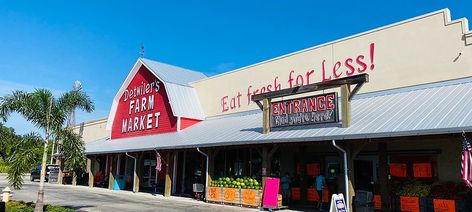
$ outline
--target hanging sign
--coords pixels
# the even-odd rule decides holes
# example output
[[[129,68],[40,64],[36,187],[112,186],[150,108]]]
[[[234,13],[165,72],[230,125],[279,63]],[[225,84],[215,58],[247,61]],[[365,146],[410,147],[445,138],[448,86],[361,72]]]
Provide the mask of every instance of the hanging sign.
[[[320,173],[320,164],[318,163],[310,163],[306,164],[306,174],[312,176],[318,176]]]
[[[271,103],[270,127],[281,127],[290,126],[309,125],[316,124],[335,123],[339,122],[339,113],[337,99],[337,93],[328,93],[319,95],[280,101]]]
[[[414,163],[413,166],[414,173],[414,177],[419,178],[430,178],[432,177],[431,164],[432,163]]]
[[[389,165],[390,171],[390,175],[394,177],[406,177],[406,175],[407,165],[402,163],[390,163]]]

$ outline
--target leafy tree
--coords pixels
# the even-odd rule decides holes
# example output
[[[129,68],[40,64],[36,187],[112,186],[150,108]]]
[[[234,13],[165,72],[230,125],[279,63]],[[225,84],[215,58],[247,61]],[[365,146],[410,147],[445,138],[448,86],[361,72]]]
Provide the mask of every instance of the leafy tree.
[[[8,158],[11,153],[11,147],[16,144],[20,140],[20,136],[16,135],[16,134],[13,128],[11,128],[4,126],[0,121],[0,148],[0,157],[3,161],[7,161]]]
[[[64,157],[69,160],[68,163],[72,171],[79,170],[85,166],[84,144],[80,137],[74,133],[71,129],[66,127],[67,118],[71,112],[78,108],[91,113],[94,109],[93,103],[88,95],[79,89],[75,89],[63,94],[58,98],[54,97],[51,91],[44,89],[38,89],[32,92],[15,91],[11,94],[0,98],[0,117],[5,121],[12,112],[17,112],[34,125],[44,131],[45,135],[45,139],[42,157],[42,165],[38,198],[36,202],[36,211],[42,211],[44,195],[44,186],[46,162],[48,153],[48,141],[53,139],[62,141]],[[11,184],[21,185],[22,184],[14,181],[20,178],[12,176],[22,170],[16,172],[12,172],[12,175],[9,179]],[[24,160],[23,155],[19,155],[20,157],[13,160]],[[21,161],[17,162],[12,161],[13,164],[21,165]]]

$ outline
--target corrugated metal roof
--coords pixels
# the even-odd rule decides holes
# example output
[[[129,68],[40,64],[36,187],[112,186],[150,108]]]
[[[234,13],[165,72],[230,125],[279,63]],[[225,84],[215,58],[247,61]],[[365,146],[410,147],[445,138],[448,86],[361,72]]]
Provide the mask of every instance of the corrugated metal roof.
[[[181,117],[191,118],[199,120],[204,120],[205,116],[203,112],[203,108],[202,108],[195,88],[183,86],[171,83],[165,83],[167,92],[174,116]]]
[[[206,78],[206,77],[203,73],[183,68],[163,63],[144,58],[140,58],[141,61],[162,80],[168,83],[172,83],[187,86],[189,86],[189,83],[195,81]]]
[[[359,95],[352,100],[352,125],[348,128],[341,128],[337,125],[313,126],[302,126],[273,129],[269,134],[262,134],[262,115],[261,111],[255,111],[210,118],[182,131],[178,132],[112,140],[101,140],[87,144],[86,149],[87,154],[111,152],[138,151],[156,149],[167,149],[233,145],[288,142],[355,139],[436,134],[467,132],[472,131],[472,78],[432,84],[374,93]]]
[[[174,116],[189,118],[200,120],[204,120],[205,118],[196,90],[192,87],[188,86],[190,82],[205,78],[207,77],[202,73],[179,67],[155,61],[143,58],[141,58],[142,63],[164,82],[172,110]]]

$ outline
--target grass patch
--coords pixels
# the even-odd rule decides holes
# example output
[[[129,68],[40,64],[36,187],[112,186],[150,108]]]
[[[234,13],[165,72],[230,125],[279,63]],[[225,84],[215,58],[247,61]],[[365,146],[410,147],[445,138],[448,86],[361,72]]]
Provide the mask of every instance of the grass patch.
[[[18,201],[14,200],[9,202],[6,205],[6,211],[11,212],[34,212],[35,204],[36,203],[30,202]],[[61,206],[45,205],[44,207],[44,211],[51,212],[73,212],[76,210],[65,208]]]

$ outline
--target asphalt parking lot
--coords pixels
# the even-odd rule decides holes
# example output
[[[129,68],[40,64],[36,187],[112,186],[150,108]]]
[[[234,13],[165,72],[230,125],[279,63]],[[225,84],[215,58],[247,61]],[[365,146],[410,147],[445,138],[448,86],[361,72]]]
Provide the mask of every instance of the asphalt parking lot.
[[[102,211],[104,212],[147,211],[228,211],[232,212],[243,211],[259,211],[255,209],[224,205],[212,204],[187,198],[177,197],[164,197],[161,195],[154,195],[146,193],[134,193],[127,191],[115,191],[99,188],[90,188],[83,186],[59,185],[46,183],[45,190],[45,204],[59,205],[75,209],[78,211]],[[30,182],[29,177],[25,177],[25,184],[21,190],[14,190],[12,200],[34,201],[36,200],[39,182]],[[8,185],[5,174],[0,174],[0,191]]]

